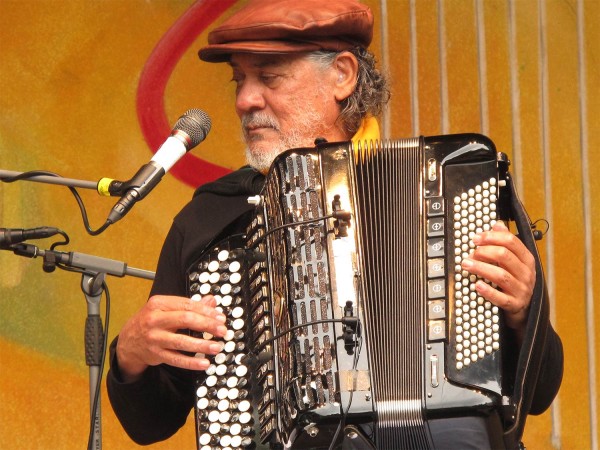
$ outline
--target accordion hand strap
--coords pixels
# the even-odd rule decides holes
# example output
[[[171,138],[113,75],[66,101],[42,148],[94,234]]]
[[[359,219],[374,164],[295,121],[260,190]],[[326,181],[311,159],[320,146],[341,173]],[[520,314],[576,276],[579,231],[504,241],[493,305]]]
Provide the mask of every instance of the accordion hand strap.
[[[515,377],[515,384],[510,406],[515,423],[505,431],[505,442],[508,447],[517,447],[523,432],[525,421],[531,405],[543,357],[547,331],[549,327],[549,311],[547,290],[540,258],[532,231],[531,222],[519,198],[510,173],[505,177],[509,189],[511,214],[517,228],[518,236],[535,258],[536,278],[534,289],[529,308],[528,320],[518,359]]]

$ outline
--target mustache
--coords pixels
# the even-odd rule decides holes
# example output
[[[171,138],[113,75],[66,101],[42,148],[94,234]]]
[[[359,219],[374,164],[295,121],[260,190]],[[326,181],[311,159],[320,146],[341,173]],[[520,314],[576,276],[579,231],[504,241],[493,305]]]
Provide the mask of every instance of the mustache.
[[[241,123],[245,135],[249,129],[254,128],[272,128],[277,131],[281,130],[280,129],[278,121],[273,117],[265,113],[261,112],[253,112],[242,116]]]

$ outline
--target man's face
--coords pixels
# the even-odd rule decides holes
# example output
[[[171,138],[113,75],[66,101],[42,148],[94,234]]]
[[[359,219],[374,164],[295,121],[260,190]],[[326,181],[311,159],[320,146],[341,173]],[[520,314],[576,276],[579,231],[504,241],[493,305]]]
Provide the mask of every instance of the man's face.
[[[276,156],[283,151],[292,148],[313,146],[316,137],[323,137],[332,142],[347,139],[336,120],[339,114],[339,107],[333,94],[333,87],[336,75],[332,68],[322,68],[304,55],[268,55],[239,53],[232,56],[230,64],[233,71],[233,80],[236,84],[236,111],[241,121],[243,137],[247,146],[246,155],[249,164],[262,171],[266,171]]]

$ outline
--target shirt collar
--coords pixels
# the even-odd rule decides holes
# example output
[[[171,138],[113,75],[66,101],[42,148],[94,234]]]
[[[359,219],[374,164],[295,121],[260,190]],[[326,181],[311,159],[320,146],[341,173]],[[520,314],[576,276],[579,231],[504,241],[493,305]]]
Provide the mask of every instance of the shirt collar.
[[[353,144],[356,145],[365,141],[372,141],[380,139],[380,132],[378,123],[376,117],[368,116],[363,119],[359,128],[355,134],[352,139]]]

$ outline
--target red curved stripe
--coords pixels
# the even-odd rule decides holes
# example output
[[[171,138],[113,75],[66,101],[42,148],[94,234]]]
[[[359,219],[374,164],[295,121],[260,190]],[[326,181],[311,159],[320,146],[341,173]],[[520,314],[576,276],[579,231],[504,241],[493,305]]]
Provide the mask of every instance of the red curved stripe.
[[[167,83],[177,63],[197,37],[225,11],[238,0],[198,0],[177,20],[165,34],[154,49],[143,68],[138,86],[136,102],[137,106],[137,113],[143,135],[150,149],[154,152],[159,148],[171,131],[171,126],[168,121],[164,104],[164,94]],[[169,171],[177,179],[193,187],[213,180],[231,171],[230,170],[208,162],[188,153]]]

